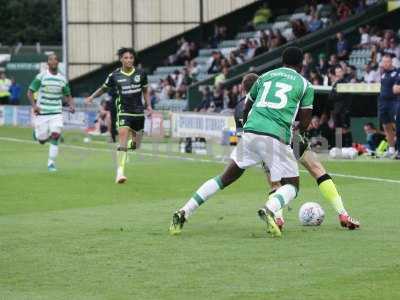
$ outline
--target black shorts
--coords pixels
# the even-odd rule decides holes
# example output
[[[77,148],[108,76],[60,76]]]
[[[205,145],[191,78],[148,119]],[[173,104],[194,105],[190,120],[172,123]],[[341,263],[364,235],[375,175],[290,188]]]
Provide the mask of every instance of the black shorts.
[[[394,123],[395,121],[395,116],[397,112],[399,104],[399,102],[395,100],[379,99],[378,100],[378,116],[381,123],[384,124]]]
[[[119,128],[123,127],[127,127],[136,132],[142,131],[144,129],[145,117],[143,116],[136,116],[122,115],[118,115],[117,118],[117,127]]]

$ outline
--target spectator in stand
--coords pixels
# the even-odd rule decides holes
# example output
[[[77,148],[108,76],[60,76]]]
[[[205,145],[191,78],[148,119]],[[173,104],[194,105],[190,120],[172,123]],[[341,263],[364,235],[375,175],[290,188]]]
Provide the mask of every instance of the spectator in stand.
[[[197,44],[194,42],[190,42],[189,46],[188,55],[189,53],[188,58],[189,61],[193,59],[198,56],[199,52],[199,50]]]
[[[221,84],[228,78],[229,68],[226,66],[224,66],[221,73],[216,76],[215,79],[214,84],[215,86],[219,86]]]
[[[212,56],[209,68],[208,69],[208,74],[215,74],[221,72],[222,68],[221,63],[221,61],[223,57],[220,51],[215,50],[213,51],[212,52]]]
[[[210,47],[213,48],[217,48],[219,43],[225,39],[226,39],[227,35],[227,27],[223,25],[223,26],[214,25],[214,35],[211,37],[210,42]]]
[[[376,44],[372,44],[371,49],[371,60],[370,60],[372,65],[377,66],[380,64],[382,58],[382,54],[379,48]]]
[[[337,39],[337,56],[339,60],[347,60],[349,55],[350,47],[342,32],[338,32],[336,35]]]
[[[253,19],[253,26],[256,27],[256,26],[261,24],[268,23],[268,22],[272,15],[272,13],[268,6],[267,2],[264,2],[263,4],[256,12]]]
[[[16,84],[15,78],[11,78],[11,85],[9,89],[10,97],[10,104],[13,105],[19,105],[20,103],[21,91],[22,91],[21,87],[17,82]]]
[[[383,49],[383,53],[393,54],[393,57],[400,58],[400,49],[397,44],[395,40],[395,38],[391,38],[388,40],[384,39],[385,48]]]
[[[194,109],[194,111],[199,112],[206,112],[209,108],[211,104],[212,100],[212,94],[209,87],[207,86],[202,89],[202,100],[198,106],[198,107]]]
[[[357,75],[357,71],[355,67],[353,66],[348,66],[347,69],[347,79],[349,83],[358,83],[359,81]]]
[[[188,68],[186,66],[179,75],[176,84],[177,88],[176,91],[179,96],[179,98],[177,94],[176,98],[178,99],[181,99],[185,97],[187,88],[193,82],[193,78],[191,76]]]
[[[321,85],[323,84],[323,80],[321,76],[316,69],[311,69],[309,75],[310,75],[309,80],[313,85]]]
[[[303,54],[303,63],[302,72],[301,72],[303,76],[309,79],[310,77],[310,70],[315,68],[314,65],[313,57],[312,57],[311,53],[307,52]]]
[[[356,15],[361,13],[365,11],[366,9],[365,1],[363,0],[358,0],[357,5],[354,10],[354,11]]]
[[[320,53],[318,57],[318,65],[316,67],[317,70],[322,76],[327,75],[329,67],[328,61],[327,61],[325,53]]]
[[[213,93],[212,102],[214,103],[215,107],[215,112],[220,112],[224,107],[224,94],[221,85],[219,85],[215,87]]]
[[[363,81],[367,83],[375,83],[380,82],[380,75],[379,71],[375,68],[373,66],[371,62],[369,62],[369,63],[365,65],[365,69],[363,77]]]
[[[189,67],[190,73],[190,75],[193,79],[195,82],[197,79],[197,77],[200,72],[199,66],[198,65],[196,61],[194,60],[192,60],[190,64],[190,69]]]
[[[366,24],[365,26],[361,26],[359,27],[360,39],[360,44],[355,47],[360,48],[367,48],[370,46],[371,40],[370,36],[368,32],[369,30],[369,28]]]
[[[330,95],[330,100],[333,104],[333,111],[332,111],[334,123],[336,130],[340,130],[342,134],[342,144],[337,144],[336,147],[352,147],[352,137],[350,129],[350,117],[351,97],[347,94],[341,94],[337,93],[337,84],[344,83],[348,83],[347,79],[345,76],[345,72],[339,64],[335,69],[335,78],[332,87],[332,91]]]
[[[251,58],[251,54],[249,50],[248,43],[247,44],[246,40],[241,40],[239,43],[239,57],[244,61],[246,61],[250,59]]]
[[[228,62],[230,66],[234,66],[242,63],[244,62],[238,57],[238,53],[239,54],[237,50],[233,50],[235,51],[231,51],[228,58]]]
[[[227,109],[232,110],[232,113],[235,108],[238,102],[239,98],[239,87],[238,85],[234,85],[232,88],[227,90],[225,96],[225,100]]]
[[[260,39],[260,44],[256,49],[254,53],[254,56],[257,56],[263,53],[268,52],[268,39],[264,31],[263,33],[262,31]]]
[[[162,81],[162,86],[160,96],[160,100],[173,99],[175,92],[174,83],[171,77],[172,76],[167,76],[167,78],[163,80]]]
[[[259,45],[257,40],[255,39],[250,39],[247,44],[248,46],[248,51],[247,55],[248,57],[247,61],[248,60],[252,58],[255,56],[256,49],[257,49]]]
[[[376,27],[372,27],[370,31],[370,42],[373,44],[377,44],[381,43],[382,39],[381,34],[382,36],[382,34],[378,27],[374,26]]]
[[[271,49],[279,47],[283,45],[288,42],[287,41],[285,37],[283,37],[283,36],[279,30],[277,30],[272,34],[271,39],[270,47]]]
[[[11,80],[7,78],[4,72],[0,71],[0,104],[9,104],[10,94],[9,90],[11,85]]]
[[[376,4],[379,0],[366,0],[366,6],[368,7]]]
[[[297,20],[293,20],[291,23],[292,28],[295,38],[300,38],[307,34],[307,28],[304,23],[301,19],[295,19]]]
[[[308,24],[308,28],[310,33],[314,32],[322,28],[323,27],[323,23],[320,18],[318,13],[317,12],[313,12],[311,15],[311,18]]]
[[[344,21],[348,19],[348,18],[351,14],[351,9],[347,1],[341,1],[337,9],[337,17],[339,21]]]
[[[149,87],[148,91],[152,107],[154,108],[158,101],[156,94],[154,89],[150,88]]]

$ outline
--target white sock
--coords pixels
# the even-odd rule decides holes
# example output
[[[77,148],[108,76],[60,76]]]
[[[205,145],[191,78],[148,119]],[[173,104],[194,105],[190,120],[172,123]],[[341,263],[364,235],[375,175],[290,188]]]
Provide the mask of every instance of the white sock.
[[[224,188],[223,187],[220,177],[216,177],[214,178],[209,180],[204,183],[195,193],[190,199],[180,210],[186,211],[185,212],[185,217],[186,219],[190,217],[198,207],[208,200],[209,196],[210,197],[218,191]]]
[[[283,218],[283,209],[281,209],[275,213],[275,218]]]
[[[297,193],[296,189],[293,185],[289,184],[285,184],[278,189],[276,191],[273,195],[270,196],[268,201],[267,201],[265,206],[272,212],[275,214],[278,213],[279,215],[279,210],[280,210],[286,206],[295,198]]]
[[[58,145],[54,145],[50,143],[49,146],[49,154],[48,165],[52,164],[54,163],[56,158],[58,154]]]
[[[395,152],[395,147],[389,147],[388,152],[392,154],[396,153]]]

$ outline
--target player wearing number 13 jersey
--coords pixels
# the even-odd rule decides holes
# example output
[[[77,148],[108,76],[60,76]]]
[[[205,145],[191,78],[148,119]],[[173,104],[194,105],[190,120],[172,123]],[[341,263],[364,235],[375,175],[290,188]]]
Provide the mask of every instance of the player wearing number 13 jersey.
[[[314,94],[312,87],[299,73],[302,64],[303,54],[300,48],[294,47],[287,47],[282,54],[282,60],[284,67],[263,74],[252,87],[247,97],[244,112],[244,133],[238,145],[232,153],[230,162],[222,175],[208,180],[196,191],[192,197],[181,209],[174,213],[170,228],[170,234],[180,233],[184,223],[191,214],[212,195],[237,180],[247,168],[262,162],[269,168],[272,183],[281,185],[268,199],[263,208],[258,211],[259,217],[267,223],[267,231],[273,236],[280,236],[281,232],[274,219],[276,213],[297,196],[299,185],[299,180],[297,163],[290,145],[292,134],[292,127],[297,114],[299,114],[299,128],[302,132],[307,129],[311,119]]]
[[[292,127],[299,108],[302,109],[312,109],[313,105],[314,92],[312,86],[305,78],[292,68],[284,67],[267,72],[261,76],[252,87],[247,97],[247,100],[253,102],[252,108],[248,116],[248,120],[244,126],[244,132],[248,132],[260,135],[266,135],[277,139],[286,144],[290,144],[292,136],[293,128]]]

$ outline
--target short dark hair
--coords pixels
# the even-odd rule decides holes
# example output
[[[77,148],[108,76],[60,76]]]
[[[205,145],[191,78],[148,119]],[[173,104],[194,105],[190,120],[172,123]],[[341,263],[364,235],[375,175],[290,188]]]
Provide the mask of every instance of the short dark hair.
[[[376,129],[375,126],[372,122],[367,122],[369,123],[365,123],[364,126],[367,126],[371,128],[372,129]]]
[[[298,66],[302,64],[303,58],[303,52],[299,47],[291,46],[292,47],[288,47],[283,51],[282,56],[282,62],[284,65],[291,66]]]
[[[133,48],[123,47],[119,49],[118,48],[117,54],[119,58],[122,58],[123,55],[128,52],[129,53],[133,55],[136,60],[136,54]]]
[[[242,86],[246,93],[250,92],[250,90],[253,85],[257,80],[259,76],[257,74],[253,73],[249,73],[244,76],[242,82]]]
[[[393,54],[388,52],[384,52],[383,56],[381,57],[387,57],[392,59],[396,56]]]

